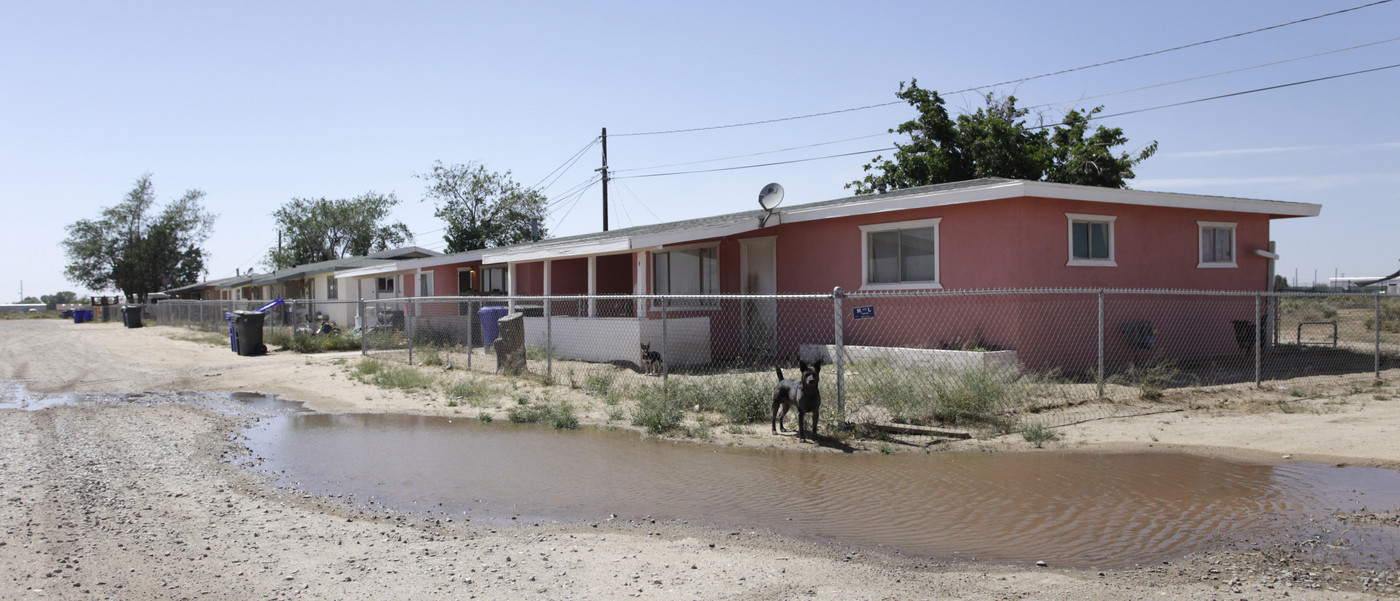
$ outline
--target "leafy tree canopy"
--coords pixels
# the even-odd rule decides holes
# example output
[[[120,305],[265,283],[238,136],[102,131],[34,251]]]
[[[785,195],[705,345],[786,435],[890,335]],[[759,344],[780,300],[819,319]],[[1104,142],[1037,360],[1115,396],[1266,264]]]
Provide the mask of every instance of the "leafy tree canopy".
[[[407,226],[401,222],[387,223],[391,208],[400,202],[393,194],[382,195],[371,191],[351,199],[306,199],[294,198],[272,214],[285,242],[278,248],[270,251],[264,263],[272,269],[281,269],[311,263],[355,256],[361,256],[399,246],[412,241],[413,237]]]
[[[909,143],[898,143],[892,160],[879,156],[864,166],[867,176],[846,185],[861,194],[987,177],[1000,177],[1117,188],[1127,188],[1126,181],[1134,177],[1132,168],[1154,154],[1158,147],[1155,141],[1137,153],[1114,153],[1113,149],[1128,143],[1120,128],[1097,127],[1091,131],[1089,123],[1104,108],[1100,106],[1086,112],[1071,109],[1058,124],[1050,127],[1028,125],[1024,118],[1030,111],[1017,107],[1014,95],[998,99],[989,93],[985,98],[986,106],[973,113],[951,118],[938,92],[919,88],[915,79],[906,86],[902,81],[897,95],[920,113],[916,119],[904,123],[889,132],[910,135]]]
[[[73,304],[77,299],[76,293],[69,291],[61,291],[51,295],[45,295],[41,296],[38,302],[43,302],[48,310],[54,310],[60,304]]]
[[[26,297],[21,300],[19,304],[38,304],[42,302],[40,299],[30,296],[31,297]]]
[[[430,172],[415,175],[427,183],[424,200],[434,200],[435,215],[446,223],[444,238],[448,244],[445,252],[449,253],[522,243],[532,240],[534,228],[538,226],[540,238],[547,236],[542,224],[545,214],[546,197],[538,191],[525,188],[513,180],[509,171],[502,173],[488,171],[484,165],[474,163],[446,165],[437,160]]]
[[[68,236],[62,243],[69,261],[64,273],[68,279],[95,291],[117,290],[125,295],[143,298],[151,292],[196,283],[205,269],[206,254],[202,246],[211,233],[216,216],[201,206],[205,193],[193,189],[158,210],[151,174],[147,173],[138,179],[126,198],[114,206],[102,210],[100,218],[80,220],[67,226]]]

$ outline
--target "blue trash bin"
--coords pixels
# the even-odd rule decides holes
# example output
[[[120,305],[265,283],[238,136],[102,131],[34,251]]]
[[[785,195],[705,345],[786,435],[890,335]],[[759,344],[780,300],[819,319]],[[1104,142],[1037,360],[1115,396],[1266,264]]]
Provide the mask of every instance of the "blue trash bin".
[[[482,340],[483,346],[489,346],[499,337],[499,327],[498,320],[508,314],[509,308],[502,306],[490,306],[483,307],[478,311],[482,327]]]

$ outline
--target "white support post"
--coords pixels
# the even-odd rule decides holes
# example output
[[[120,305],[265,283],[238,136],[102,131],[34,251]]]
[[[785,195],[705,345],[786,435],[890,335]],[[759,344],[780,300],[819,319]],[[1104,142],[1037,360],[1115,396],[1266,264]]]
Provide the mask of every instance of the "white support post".
[[[506,275],[507,280],[506,285],[508,300],[508,311],[512,313],[515,311],[515,297],[517,293],[516,276],[516,263],[508,263]]]
[[[596,302],[595,297],[597,293],[597,255],[590,255],[587,259],[587,293],[588,297],[587,306],[587,316],[591,318],[596,317]]]

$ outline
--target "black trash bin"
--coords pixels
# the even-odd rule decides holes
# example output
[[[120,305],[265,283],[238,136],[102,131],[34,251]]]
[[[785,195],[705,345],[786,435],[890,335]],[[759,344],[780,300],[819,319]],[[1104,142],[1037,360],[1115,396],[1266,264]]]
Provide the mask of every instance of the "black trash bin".
[[[237,354],[244,356],[255,356],[265,354],[267,350],[263,342],[263,325],[265,316],[263,312],[239,310],[233,312],[233,324],[235,332],[234,343],[237,348]]]
[[[122,311],[123,323],[126,328],[138,328],[143,327],[142,315],[143,307],[139,305],[122,306]]]

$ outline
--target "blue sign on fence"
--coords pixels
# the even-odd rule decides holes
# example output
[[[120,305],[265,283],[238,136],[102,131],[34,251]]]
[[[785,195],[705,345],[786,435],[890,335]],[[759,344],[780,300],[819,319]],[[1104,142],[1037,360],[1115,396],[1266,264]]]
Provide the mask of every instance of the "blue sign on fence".
[[[862,319],[875,317],[875,306],[860,306],[852,308],[853,314],[853,318],[857,320]]]

